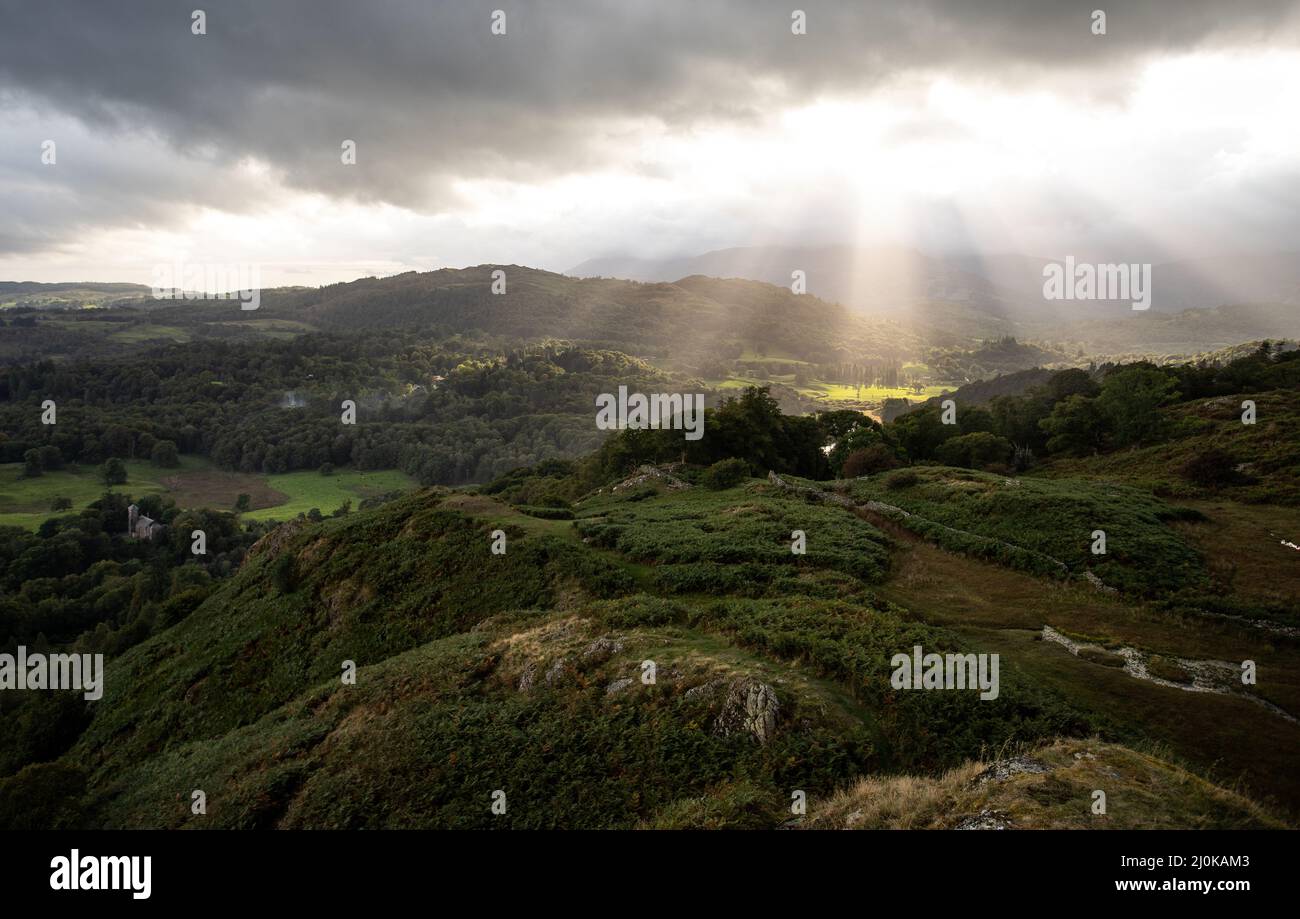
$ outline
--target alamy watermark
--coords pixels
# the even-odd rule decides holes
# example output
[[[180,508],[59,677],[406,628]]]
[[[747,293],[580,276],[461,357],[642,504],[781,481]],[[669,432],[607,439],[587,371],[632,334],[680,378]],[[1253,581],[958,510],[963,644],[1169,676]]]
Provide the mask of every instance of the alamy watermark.
[[[1053,262],[1043,267],[1043,296],[1049,300],[1116,300],[1131,301],[1133,310],[1148,310],[1151,304],[1151,288],[1152,268],[1151,264],[1110,264],[1076,263],[1073,256],[1066,256],[1064,264]]]
[[[46,654],[38,652],[29,655],[25,646],[19,645],[16,654],[0,653],[0,689],[82,690],[87,701],[97,701],[103,696],[104,654]]]
[[[954,654],[923,653],[923,646],[917,645],[912,648],[912,654],[900,653],[891,657],[891,665],[894,669],[890,684],[896,689],[979,689],[981,700],[995,700],[999,694],[1000,654]]]
[[[666,429],[685,430],[685,440],[698,441],[704,434],[704,394],[659,394],[628,393],[627,387],[619,385],[618,394],[602,393],[596,397],[596,425],[599,430],[645,429]]]
[[[131,891],[133,898],[139,900],[148,899],[151,895],[151,856],[101,856],[81,855],[78,849],[72,848],[68,856],[57,856],[50,861],[51,868],[50,887],[54,890],[118,890]]]
[[[260,305],[260,266],[254,263],[185,262],[178,260],[171,263],[159,263],[154,266],[152,274],[152,294],[155,299],[212,300],[239,300],[241,310],[257,310]]]

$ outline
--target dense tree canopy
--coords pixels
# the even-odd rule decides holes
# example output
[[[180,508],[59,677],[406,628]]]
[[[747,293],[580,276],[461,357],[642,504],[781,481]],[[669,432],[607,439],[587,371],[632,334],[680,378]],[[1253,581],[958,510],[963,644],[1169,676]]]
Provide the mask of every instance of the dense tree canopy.
[[[182,453],[209,457],[222,468],[249,473],[280,473],[329,465],[374,469],[398,468],[426,484],[455,484],[487,480],[509,469],[557,457],[580,455],[596,448],[605,435],[594,426],[594,395],[625,385],[648,392],[669,389],[669,377],[642,361],[618,353],[547,345],[515,349],[455,339],[430,344],[384,333],[304,336],[287,342],[228,343],[205,342],[169,347],[140,359],[89,360],[63,364],[47,361],[10,369],[0,375],[0,420],[8,436],[0,440],[0,462],[24,462],[32,476],[69,462],[97,466],[111,459],[147,459],[160,466],[174,466]],[[58,424],[41,424],[41,402],[56,401]],[[356,424],[342,423],[342,401],[356,402]]]

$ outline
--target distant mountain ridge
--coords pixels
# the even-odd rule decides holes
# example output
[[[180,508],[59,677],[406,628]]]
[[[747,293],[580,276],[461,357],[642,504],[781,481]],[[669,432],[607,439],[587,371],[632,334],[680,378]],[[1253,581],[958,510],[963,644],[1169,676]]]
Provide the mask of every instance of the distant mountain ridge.
[[[1133,312],[1129,302],[1092,300],[1052,301],[1043,296],[1043,266],[1062,260],[1020,255],[968,256],[932,256],[910,248],[792,247],[770,246],[718,250],[691,257],[658,260],[613,256],[585,261],[566,272],[576,277],[609,276],[645,281],[667,281],[693,274],[754,279],[788,287],[794,270],[805,271],[808,292],[863,313],[896,313],[922,301],[938,301],[961,304],[992,317],[1030,323],[1057,323],[1111,317]],[[1276,253],[1155,263],[1152,267],[1152,312],[1175,312],[1243,303],[1280,303],[1300,307],[1300,253]],[[1120,258],[1094,258],[1089,263],[1120,263]]]
[[[105,306],[126,301],[141,299],[150,295],[150,287],[129,283],[97,282],[68,282],[48,283],[24,281],[0,281],[0,308],[26,307],[39,309],[76,308],[88,306]]]
[[[23,281],[0,281],[0,295],[32,293],[53,293],[74,290],[93,290],[103,292],[142,295],[147,295],[152,289],[144,285],[122,282],[55,282],[51,283]]]
[[[257,317],[296,320],[321,329],[413,327],[472,330],[503,336],[567,339],[604,344],[639,354],[710,355],[723,345],[737,351],[746,347],[780,350],[790,358],[814,361],[849,359],[849,354],[896,358],[915,352],[920,343],[898,325],[855,315],[843,307],[812,296],[797,296],[787,288],[747,280],[689,276],[669,282],[644,283],[620,279],[581,279],[517,265],[484,265],[363,280],[312,290],[266,291]],[[505,294],[492,293],[493,272],[504,271]]]
[[[766,358],[832,363],[915,360],[932,347],[974,351],[1006,338],[1043,344],[1051,353],[1102,359],[1151,357],[1190,357],[1260,339],[1300,338],[1300,299],[1285,286],[1300,264],[1258,263],[1259,285],[1291,298],[1256,303],[1243,296],[1222,305],[1169,312],[1153,306],[1180,297],[1198,303],[1191,288],[1164,297],[1158,285],[1152,310],[1138,313],[1124,304],[1032,300],[1030,267],[1044,262],[1017,257],[986,259],[978,271],[959,259],[935,259],[905,250],[874,250],[845,274],[853,249],[735,249],[672,262],[602,260],[585,263],[573,271],[619,271],[642,277],[658,272],[687,272],[666,281],[603,277],[583,278],[516,265],[493,264],[368,278],[316,288],[285,287],[262,290],[260,309],[243,311],[223,300],[153,300],[148,287],[127,284],[0,282],[0,304],[37,306],[43,314],[0,314],[0,360],[15,361],[98,352],[108,334],[117,350],[136,342],[382,328],[482,333],[516,339],[577,341],[698,368],[715,358],[736,359],[745,351]],[[786,267],[797,264],[806,272],[809,294],[794,295]],[[857,290],[880,309],[851,309]],[[505,295],[491,292],[495,271],[505,272]],[[1006,366],[1009,371],[1052,358]]]

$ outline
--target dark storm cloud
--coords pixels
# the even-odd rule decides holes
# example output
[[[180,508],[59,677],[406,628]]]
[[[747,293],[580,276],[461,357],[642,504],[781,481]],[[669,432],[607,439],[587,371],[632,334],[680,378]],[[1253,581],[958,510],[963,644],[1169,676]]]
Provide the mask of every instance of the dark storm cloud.
[[[1079,95],[1097,94],[1150,54],[1199,47],[1258,42],[1291,43],[1295,37],[1297,3],[1268,0],[1223,4],[1217,0],[1130,0],[1109,11],[1108,34],[1100,39],[1089,32],[1091,10],[1105,2],[939,0],[893,3],[727,0],[411,2],[407,0],[135,1],[1,0],[0,81],[10,102],[29,106],[40,118],[73,117],[104,140],[144,130],[204,170],[250,157],[272,164],[289,187],[434,211],[453,204],[456,179],[494,177],[525,181],[598,167],[619,156],[607,135],[626,119],[652,119],[682,129],[703,121],[755,119],[822,93],[861,93],[900,73],[934,68],[991,80],[1021,81],[1027,73],[1067,79]],[[134,218],[128,198],[149,185],[149,163],[122,174],[108,201],[119,220]],[[808,37],[792,37],[789,18],[795,6],[808,12]],[[54,179],[73,190],[97,178],[61,168]],[[340,142],[358,143],[358,167],[340,169]],[[190,13],[197,5],[207,12],[207,36],[192,36]],[[507,12],[507,36],[490,35],[490,14],[497,7]],[[1,165],[11,177],[24,169],[6,158]],[[142,196],[138,217],[155,218]],[[243,209],[232,195],[224,206]]]

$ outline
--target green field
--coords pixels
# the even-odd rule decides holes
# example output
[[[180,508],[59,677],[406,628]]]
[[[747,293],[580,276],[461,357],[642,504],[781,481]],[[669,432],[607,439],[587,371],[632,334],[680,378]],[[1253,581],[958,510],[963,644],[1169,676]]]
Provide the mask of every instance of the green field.
[[[923,401],[944,392],[946,387],[930,385],[924,386],[920,393],[910,387],[863,386],[859,388],[852,384],[811,381],[807,385],[794,387],[802,394],[822,400],[878,403],[888,398],[904,398],[914,401]]]
[[[858,387],[853,384],[812,380],[802,385],[797,384],[793,374],[768,374],[762,379],[747,375],[734,375],[725,379],[713,379],[704,381],[709,388],[729,393],[750,387],[774,383],[790,386],[805,397],[829,404],[836,403],[845,403],[878,405],[888,398],[905,398],[913,402],[920,402],[948,391],[949,387],[925,385],[919,394],[911,387],[889,387],[873,385]]]
[[[745,348],[739,360],[746,362],[786,363],[808,365],[811,363],[780,351],[767,351],[761,354],[750,348]]]
[[[112,334],[112,338],[117,341],[126,342],[139,342],[159,340],[167,340],[179,342],[189,342],[192,337],[189,332],[174,326],[168,326],[149,323],[140,323],[130,325]]]
[[[317,331],[313,326],[299,321],[284,319],[244,319],[212,323],[213,326],[227,327],[243,330],[251,329],[256,331],[262,339],[285,340],[295,338],[302,334]]]
[[[250,494],[253,510],[243,516],[254,520],[287,519],[315,508],[328,515],[350,500],[354,506],[367,496],[416,487],[413,479],[395,470],[365,472],[342,470],[329,477],[314,471],[269,475],[242,474],[219,470],[205,459],[185,456],[179,468],[163,469],[142,461],[127,461],[128,482],[113,489],[138,498],[153,494],[168,494],[181,508],[198,507],[231,510],[240,494]],[[81,467],[49,472],[32,479],[22,477],[22,464],[0,464],[0,524],[33,530],[55,514],[50,507],[57,496],[71,499],[74,513],[96,500],[107,490],[92,467]]]
[[[750,386],[757,385],[762,385],[757,381],[738,378],[730,378],[722,380],[705,380],[706,385],[712,389],[719,390],[731,390],[740,391]]]
[[[23,464],[0,464],[0,524],[35,529],[46,519],[55,515],[50,506],[55,497],[67,497],[72,501],[73,511],[83,508],[100,497],[106,490],[95,469],[86,467],[49,472],[35,478],[22,477]],[[163,470],[141,461],[127,461],[128,483],[124,486],[117,486],[116,490],[126,491],[136,497],[167,492],[167,488],[161,481],[162,475],[178,473],[208,465],[203,461],[185,458],[180,470]]]
[[[400,490],[409,490],[417,487],[413,479],[398,470],[386,470],[365,472],[345,470],[326,477],[315,471],[303,471],[265,476],[265,480],[271,488],[284,494],[287,499],[284,503],[252,511],[242,516],[248,520],[286,520],[315,508],[328,515],[350,500],[355,508],[363,498]]]

